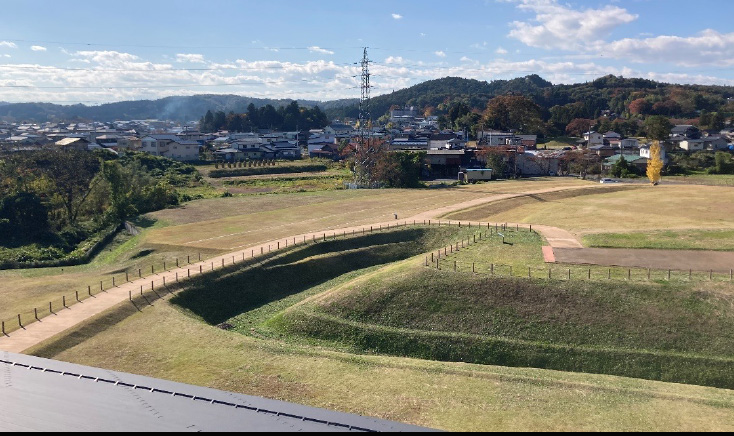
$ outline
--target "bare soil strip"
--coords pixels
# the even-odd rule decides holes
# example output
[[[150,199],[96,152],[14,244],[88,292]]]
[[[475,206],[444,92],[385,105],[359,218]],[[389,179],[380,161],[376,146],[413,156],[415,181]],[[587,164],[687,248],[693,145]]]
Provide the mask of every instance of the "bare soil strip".
[[[586,248],[578,249],[553,247],[556,262],[561,263],[599,265],[635,268],[667,269],[685,271],[691,270],[696,271],[711,271],[719,273],[729,273],[734,266],[734,252],[691,250],[634,249],[604,248]]]

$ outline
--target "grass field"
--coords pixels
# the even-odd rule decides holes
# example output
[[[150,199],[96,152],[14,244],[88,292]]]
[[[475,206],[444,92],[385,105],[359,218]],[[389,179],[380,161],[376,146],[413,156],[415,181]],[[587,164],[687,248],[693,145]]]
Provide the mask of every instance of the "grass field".
[[[90,264],[71,267],[0,271],[0,319],[13,323],[19,313],[23,319],[32,319],[34,307],[41,311],[48,310],[48,302],[54,307],[61,307],[63,297],[73,302],[77,291],[82,299],[87,295],[89,286],[94,291],[99,289],[101,280],[105,289],[111,286],[113,275],[119,280],[124,279],[125,270],[134,277],[141,268],[143,276],[154,265],[155,270],[161,270],[165,261],[170,267],[178,258],[182,263],[188,255],[192,260],[200,254],[204,259],[233,249],[307,232],[391,220],[396,212],[401,218],[435,208],[503,193],[530,191],[551,187],[577,188],[584,185],[581,181],[551,178],[546,180],[528,180],[446,188],[410,190],[347,190],[210,198],[188,202],[178,207],[149,214],[136,221],[143,233],[134,237],[120,235]]]
[[[496,222],[514,222],[553,225],[570,231],[580,238],[587,237],[589,241],[595,241],[593,234],[635,234],[637,239],[641,240],[653,238],[664,229],[679,235],[702,230],[698,234],[699,238],[694,241],[686,238],[657,238],[655,248],[695,249],[703,246],[715,249],[727,249],[728,240],[720,236],[734,227],[734,190],[722,186],[662,185],[653,187],[648,185],[615,186],[612,191],[585,191],[586,195],[576,196],[566,193],[545,194],[518,198],[493,203],[473,209],[446,215],[446,218]],[[613,238],[604,236],[608,241]]]
[[[128,302],[30,352],[41,356],[284,400],[453,431],[533,431],[730,430],[734,428],[734,394],[727,390],[599,375],[382,356],[371,353],[353,354],[312,339],[302,339],[274,330],[267,322],[289,307],[301,308],[316,304],[356,303],[370,295],[360,284],[379,283],[378,278],[399,282],[409,272],[434,274],[423,266],[423,256],[411,257],[401,263],[380,267],[383,262],[399,259],[430,246],[443,245],[471,234],[477,229],[434,227],[430,232],[409,229],[317,244],[289,250],[249,270],[229,270],[193,283],[192,287],[169,300],[158,300],[139,311]],[[440,328],[482,326],[480,303],[490,297],[502,302],[511,292],[495,294],[434,294],[448,304],[427,297],[415,301],[397,296],[379,308],[393,311],[392,321],[399,327],[407,307],[413,321]],[[456,277],[439,273],[405,292],[431,293],[457,286]],[[445,313],[466,312],[464,323],[448,322]],[[615,295],[601,294],[604,302],[633,311],[622,302],[614,303]],[[535,302],[536,310],[549,301],[565,308],[563,297]],[[528,245],[537,245],[537,235],[527,232]],[[211,325],[225,322],[233,326],[230,332]],[[590,298],[579,289],[575,302]],[[387,312],[368,311],[373,318]],[[346,260],[333,255],[339,252],[347,253]],[[348,304],[342,304],[341,309],[355,310]],[[595,312],[583,318],[592,321]],[[557,294],[569,291],[555,288]],[[406,233],[420,231],[422,236]]]
[[[558,274],[556,279],[522,277],[525,268],[518,268],[518,261],[527,265],[538,259],[539,236],[529,232],[506,233],[512,244],[503,243],[497,236],[470,244],[471,238],[443,262],[443,270],[403,264],[319,300],[307,308],[289,309],[268,323],[286,332],[342,342],[358,352],[374,351],[437,360],[455,360],[516,366],[534,366],[564,370],[613,374],[734,388],[734,375],[727,369],[733,364],[734,344],[725,333],[734,328],[734,288],[730,282],[664,280],[630,281],[617,276],[617,280],[574,273],[574,281]],[[484,266],[504,259],[503,271],[475,273],[466,266],[479,260]],[[463,272],[453,272],[450,263],[457,258],[463,263]],[[208,294],[219,286],[209,286],[197,291],[203,295]]]
[[[626,283],[620,279],[597,286],[600,280],[566,282],[562,276],[545,279],[539,236],[530,232],[508,236],[513,245],[484,241],[445,258],[441,272],[424,267],[425,254],[411,257],[418,250],[432,251],[475,233],[474,229],[455,236],[447,226],[443,236],[406,237],[397,247],[377,238],[349,248],[341,240],[308,247],[308,251],[287,250],[252,269],[248,277],[235,270],[224,276],[209,276],[197,284],[211,293],[179,292],[174,305],[166,298],[138,308],[126,303],[29,351],[37,355],[84,364],[455,431],[724,431],[734,429],[734,393],[730,390],[604,375],[382,356],[374,348],[360,348],[368,354],[354,354],[355,345],[283,332],[283,312],[304,313],[314,307],[336,304],[367,282],[375,292],[390,290],[375,280],[398,280],[413,270],[428,274],[417,289],[433,299],[435,305],[405,303],[409,293],[394,296],[395,307],[386,303],[349,316],[388,317],[385,329],[394,333],[395,344],[413,337],[404,333],[405,312],[417,323],[438,328],[480,325],[479,333],[489,336],[493,325],[480,316],[480,307],[506,304],[493,313],[505,320],[504,330],[531,342],[568,341],[574,352],[585,351],[599,337],[597,366],[618,361],[603,352],[649,347],[656,356],[674,353],[716,359],[732,345],[722,332],[730,331],[732,291],[728,284],[696,282],[695,286],[679,282]],[[704,235],[710,229],[722,232],[732,229],[732,194],[722,187],[664,186],[623,189],[567,178],[547,178],[417,190],[342,190],[204,199],[146,216],[139,237],[123,237],[87,267],[0,272],[0,296],[20,307],[77,287],[81,290],[125,269],[199,252],[205,257],[240,247],[315,230],[393,220],[452,205],[555,188],[578,188],[576,193],[535,194],[465,211],[466,215],[444,215],[453,219],[546,224],[567,228],[581,236],[597,234],[654,234],[662,224],[680,234],[696,228],[710,241],[722,235]],[[508,299],[528,264],[539,266],[525,293],[536,297],[515,308]],[[480,261],[498,264],[495,281],[504,286],[481,293],[490,272],[468,273],[467,264]],[[480,292],[467,296],[439,294],[441,282],[454,287],[466,285]],[[452,310],[467,312],[467,322],[446,323]],[[590,310],[574,325],[559,324],[563,319],[572,321],[579,308]],[[347,316],[338,311],[328,314],[311,311],[327,320]],[[478,333],[460,329],[450,333],[457,339]],[[512,279],[500,266],[515,265]],[[573,277],[583,276],[584,268],[574,266]],[[658,343],[650,338],[659,332],[666,341]],[[453,260],[459,261],[459,273],[450,270]],[[702,349],[713,340],[712,353]],[[382,264],[407,258],[404,264]],[[231,324],[230,331],[212,325]],[[333,254],[344,250],[345,259]],[[339,310],[356,309],[343,304]]]

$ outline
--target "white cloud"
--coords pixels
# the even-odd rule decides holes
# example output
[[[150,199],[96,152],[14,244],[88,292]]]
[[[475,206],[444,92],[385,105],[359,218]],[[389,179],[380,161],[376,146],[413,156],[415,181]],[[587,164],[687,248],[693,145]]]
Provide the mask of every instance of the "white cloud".
[[[7,41],[0,41],[0,47],[6,47],[13,48],[17,48],[17,46],[15,43]]]
[[[46,47],[34,45],[32,47],[31,45],[31,50],[34,51],[47,51]]]
[[[392,16],[393,19],[398,20],[402,19],[403,17],[402,15],[395,13],[393,13]]]
[[[557,0],[508,0],[518,4],[519,9],[536,13],[532,22],[520,21],[512,21],[509,36],[518,40],[529,46],[550,49],[575,50],[598,44],[610,35],[613,30],[621,25],[629,23],[637,19],[637,15],[629,13],[626,9],[608,5],[600,9],[587,9],[580,11],[558,4]]]
[[[125,100],[152,99],[175,95],[188,95],[208,93],[235,94],[258,98],[284,98],[318,100],[328,100],[359,97],[359,65],[321,60],[306,62],[293,62],[270,60],[237,60],[214,63],[209,61],[203,69],[183,69],[174,62],[152,62],[131,53],[111,51],[81,51],[68,54],[78,68],[51,68],[42,65],[14,64],[4,60],[0,85],[4,85],[2,101],[32,101],[101,103]],[[629,68],[622,62],[612,66],[591,58],[565,59],[531,59],[519,62],[497,59],[479,61],[469,58],[468,54],[455,63],[447,63],[441,58],[430,62],[393,56],[375,64],[370,68],[376,79],[372,83],[375,96],[441,77],[463,77],[480,80],[509,79],[535,73],[554,83],[581,83],[608,74],[622,75],[626,77],[642,77],[673,83],[732,84],[734,80],[715,77],[716,72],[674,73],[653,73],[646,69]]]
[[[386,64],[402,64],[405,62],[403,58],[401,57],[395,57],[391,56],[385,59],[385,61]]]
[[[312,47],[308,47],[309,51],[313,53],[317,53],[333,55],[334,53],[335,52],[325,49],[321,48],[317,46],[310,46]]]
[[[446,56],[445,52],[441,51],[438,51],[434,52],[434,54],[439,57],[443,57],[442,58],[446,57]]]
[[[186,62],[195,63],[205,63],[204,56],[201,54],[176,54],[176,61],[180,63]]]
[[[426,35],[427,34],[422,32],[418,35],[421,37],[425,37]]]
[[[695,36],[688,37],[670,36],[660,36],[642,39],[627,38],[611,42],[603,46],[603,54],[610,57],[626,59],[636,62],[665,62],[685,66],[709,65],[714,64],[726,66],[734,65],[734,33],[723,34],[711,29],[708,29]]]
[[[495,51],[495,53],[502,55],[503,55],[508,53],[508,51],[501,47],[498,47]]]

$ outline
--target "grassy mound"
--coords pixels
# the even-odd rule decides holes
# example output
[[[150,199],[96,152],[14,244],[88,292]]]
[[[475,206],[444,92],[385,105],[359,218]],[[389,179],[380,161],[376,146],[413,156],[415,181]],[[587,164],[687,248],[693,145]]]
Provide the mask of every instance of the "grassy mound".
[[[304,246],[290,248],[246,268],[240,265],[193,279],[190,286],[174,298],[172,302],[212,325],[226,322],[235,326],[246,327],[237,317],[267,305],[277,303],[291,296],[297,295],[330,280],[348,273],[405,259],[455,240],[469,233],[471,229],[452,227],[411,227],[370,233],[314,243]]]
[[[293,335],[301,335],[338,342],[361,352],[375,352],[437,360],[542,368],[619,375],[656,380],[734,388],[734,374],[730,370],[734,362],[734,341],[728,334],[734,327],[734,310],[731,305],[732,291],[726,284],[637,283],[590,281],[563,281],[501,277],[487,277],[405,266],[399,275],[395,272],[363,282],[320,302],[290,309],[269,322],[271,326]]]

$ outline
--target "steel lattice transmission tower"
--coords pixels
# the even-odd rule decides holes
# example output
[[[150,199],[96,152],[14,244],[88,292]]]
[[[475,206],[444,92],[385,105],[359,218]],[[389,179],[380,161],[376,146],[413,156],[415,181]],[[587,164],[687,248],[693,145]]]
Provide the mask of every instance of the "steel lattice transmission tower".
[[[359,142],[357,146],[355,160],[355,183],[361,187],[374,187],[375,183],[373,172],[379,152],[378,147],[371,138],[370,91],[370,78],[369,67],[370,61],[367,54],[367,47],[365,47],[360,65],[362,70],[361,75],[361,92],[359,108],[359,122],[360,126],[359,135]]]
[[[359,109],[360,132],[360,136],[364,135],[365,129],[370,119],[370,111],[369,107],[370,99],[370,80],[369,65],[370,61],[367,54],[367,47],[364,47],[363,58],[361,62],[362,73],[361,74],[361,93]]]

